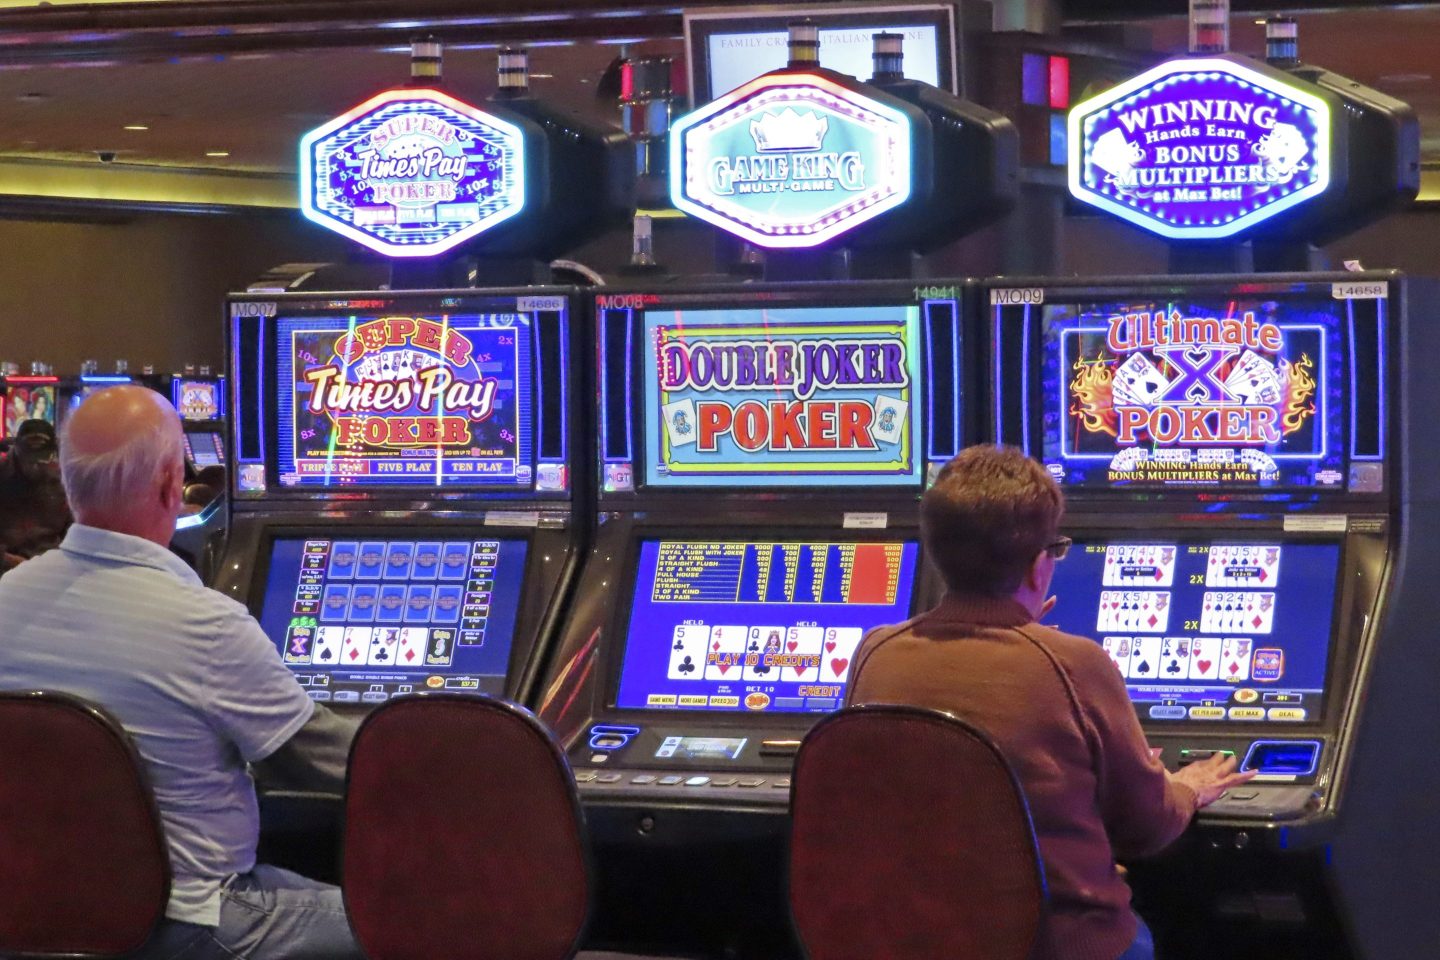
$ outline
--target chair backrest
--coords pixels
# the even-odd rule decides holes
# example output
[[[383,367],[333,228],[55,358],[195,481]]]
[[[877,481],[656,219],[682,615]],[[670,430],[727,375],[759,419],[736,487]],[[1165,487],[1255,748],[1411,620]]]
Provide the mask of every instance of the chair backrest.
[[[591,891],[587,839],[576,786],[561,748],[530,712],[506,701],[475,696],[426,694],[392,700],[365,719],[352,747],[346,795],[343,888],[352,928],[369,960],[496,960],[568,960],[575,953],[589,917]]]
[[[793,779],[789,895],[796,932],[810,960],[1023,960],[1031,955],[1039,935],[1045,907],[1044,877],[1029,811],[1021,787],[1001,753],[984,734],[950,715],[912,707],[866,706],[846,709],[815,725],[798,752]]]
[[[170,892],[170,864],[158,810],[141,760],[120,724],[101,709],[78,698],[51,692],[0,693],[0,956],[119,956],[140,948],[163,916]]]

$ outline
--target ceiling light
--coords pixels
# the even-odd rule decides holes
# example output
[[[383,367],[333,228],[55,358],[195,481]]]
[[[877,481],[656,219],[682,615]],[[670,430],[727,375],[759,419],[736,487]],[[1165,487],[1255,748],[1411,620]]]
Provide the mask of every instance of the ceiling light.
[[[211,158],[223,158],[228,157],[231,155],[229,151],[207,151],[205,155]]]
[[[528,76],[532,79],[553,79],[555,75],[550,73],[532,73]]]
[[[140,124],[126,124],[123,129],[127,131],[147,131],[150,129],[148,125]]]

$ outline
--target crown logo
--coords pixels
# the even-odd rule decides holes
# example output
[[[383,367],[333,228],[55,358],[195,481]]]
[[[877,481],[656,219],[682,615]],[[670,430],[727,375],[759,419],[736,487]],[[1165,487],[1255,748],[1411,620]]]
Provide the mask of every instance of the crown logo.
[[[750,132],[759,152],[780,151],[817,151],[821,149],[828,127],[828,119],[813,112],[801,114],[788,106],[778,114],[766,113],[750,123]]]

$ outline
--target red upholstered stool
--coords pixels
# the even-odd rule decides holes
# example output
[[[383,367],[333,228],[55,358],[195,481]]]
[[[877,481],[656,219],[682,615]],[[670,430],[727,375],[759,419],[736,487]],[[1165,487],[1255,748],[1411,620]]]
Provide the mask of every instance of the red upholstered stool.
[[[567,960],[574,955],[588,920],[591,891],[587,838],[577,792],[563,752],[548,731],[525,709],[501,700],[473,696],[424,694],[392,700],[365,719],[351,751],[345,813],[343,888],[353,930],[369,960]]]
[[[141,759],[120,724],[101,709],[78,698],[51,692],[0,693],[0,955],[27,957],[113,957],[130,953],[143,945],[164,914],[170,891],[170,867],[160,819]]]
[[[790,904],[795,927],[809,960],[1023,960],[1031,956],[1039,938],[1046,900],[1044,877],[1027,803],[1011,768],[991,741],[978,730],[947,714],[902,706],[862,706],[835,713],[814,727],[798,752],[793,780],[790,864]]]

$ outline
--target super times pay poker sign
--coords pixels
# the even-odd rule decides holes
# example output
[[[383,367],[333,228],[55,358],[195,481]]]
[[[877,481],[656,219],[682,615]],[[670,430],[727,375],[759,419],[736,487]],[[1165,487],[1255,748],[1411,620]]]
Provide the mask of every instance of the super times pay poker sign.
[[[429,257],[448,251],[522,212],[526,198],[523,133],[517,125],[435,90],[398,89],[382,93],[304,136],[300,150],[301,209],[306,218],[391,257]]]

